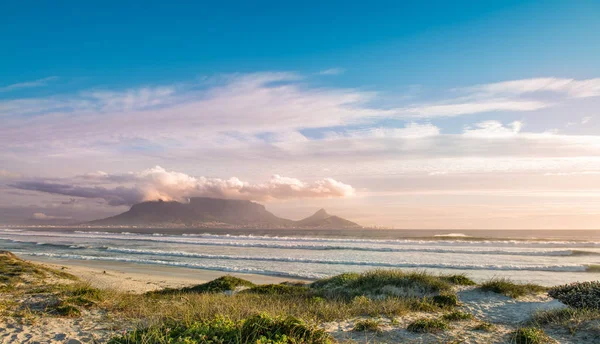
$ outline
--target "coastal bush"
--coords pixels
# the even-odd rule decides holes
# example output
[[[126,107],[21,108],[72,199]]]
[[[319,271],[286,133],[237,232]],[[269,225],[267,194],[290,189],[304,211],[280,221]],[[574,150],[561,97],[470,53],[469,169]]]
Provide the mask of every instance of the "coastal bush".
[[[450,313],[444,314],[442,317],[443,320],[452,321],[470,320],[474,318],[472,314],[460,311],[457,310]]]
[[[391,296],[402,297],[422,297],[428,294],[433,294],[451,290],[451,284],[440,277],[422,272],[406,272],[399,270],[373,270],[359,274],[353,273],[340,275],[327,279],[317,281],[310,285],[310,286],[324,296],[332,298],[343,298],[350,299],[356,296],[363,295],[373,297]]]
[[[250,288],[243,291],[243,293],[249,293],[267,295],[310,295],[311,290],[304,286],[291,285],[287,284],[269,284],[265,285],[258,285]]]
[[[463,274],[456,274],[454,275],[446,275],[440,276],[441,279],[455,285],[467,286],[471,286],[476,285],[476,283],[465,275]]]
[[[457,295],[453,294],[443,294],[439,295],[436,295],[432,297],[432,302],[440,307],[451,307],[458,306],[459,302]]]
[[[175,289],[173,288],[168,288],[158,291],[148,292],[152,295],[163,294],[177,294],[200,293],[222,293],[228,291],[233,291],[241,287],[253,287],[256,285],[249,281],[228,275],[216,279],[206,283],[194,286]]]
[[[475,330],[487,332],[492,332],[496,327],[492,323],[486,322],[482,322],[478,324],[473,328]]]
[[[571,307],[579,309],[589,309],[600,310],[600,281],[593,281],[589,282],[579,282],[553,287],[548,290],[548,295]]]
[[[60,316],[69,317],[77,317],[81,315],[81,311],[76,307],[71,305],[65,304],[61,304],[56,306],[51,310],[55,313]]]
[[[420,333],[432,333],[445,331],[449,328],[447,323],[441,320],[437,319],[418,319],[408,325],[407,330],[411,332]]]
[[[358,332],[380,332],[382,331],[381,326],[381,322],[377,320],[373,319],[367,319],[363,320],[360,320],[355,323],[353,329],[353,331]]]
[[[197,321],[189,323],[166,323],[155,327],[151,327],[141,330],[136,330],[126,334],[112,338],[108,343],[112,344],[159,343],[183,343],[187,344],[202,343],[230,343],[297,344],[306,343],[323,344],[332,343],[331,339],[327,333],[294,317],[276,318],[263,314],[257,314],[236,322],[221,316],[206,320]]]
[[[533,327],[523,327],[516,330],[513,334],[513,338],[512,342],[516,344],[541,344],[550,343],[550,339],[545,333],[542,329]]]
[[[495,278],[481,284],[480,289],[486,291],[502,294],[509,297],[516,298],[523,296],[527,294],[535,293],[539,293],[548,290],[545,287],[533,284],[519,284],[515,283],[508,279],[502,278]]]

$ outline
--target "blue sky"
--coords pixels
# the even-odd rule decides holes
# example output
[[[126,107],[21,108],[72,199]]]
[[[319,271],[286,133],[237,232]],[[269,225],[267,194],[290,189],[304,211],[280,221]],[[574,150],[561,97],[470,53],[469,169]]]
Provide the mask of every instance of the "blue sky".
[[[362,223],[407,228],[557,228],[594,227],[600,216],[600,173],[600,4],[596,1],[549,1],[309,2],[172,3],[162,2],[45,2],[5,1],[0,6],[0,31],[4,32],[0,57],[0,148],[0,223],[30,220],[33,213],[45,213],[44,219],[85,220],[118,213],[134,202],[157,198],[181,200],[196,195],[250,199],[265,203],[279,215],[299,218],[322,206]]]

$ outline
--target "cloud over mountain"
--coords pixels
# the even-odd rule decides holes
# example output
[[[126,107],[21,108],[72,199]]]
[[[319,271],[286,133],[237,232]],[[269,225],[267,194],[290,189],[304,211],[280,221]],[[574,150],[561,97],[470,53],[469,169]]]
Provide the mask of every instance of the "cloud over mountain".
[[[11,185],[15,188],[52,194],[76,197],[102,199],[112,206],[131,205],[139,202],[153,200],[176,200],[183,201],[190,197],[202,196],[209,197],[266,201],[274,199],[315,198],[348,197],[354,194],[353,187],[330,178],[326,178],[312,182],[304,182],[295,178],[273,175],[269,181],[262,183],[251,183],[243,181],[236,177],[227,179],[200,177],[194,177],[181,172],[169,171],[159,166],[134,173],[122,174],[110,174],[103,172],[92,173],[76,177],[70,180],[58,183],[52,181],[38,180],[20,181]]]

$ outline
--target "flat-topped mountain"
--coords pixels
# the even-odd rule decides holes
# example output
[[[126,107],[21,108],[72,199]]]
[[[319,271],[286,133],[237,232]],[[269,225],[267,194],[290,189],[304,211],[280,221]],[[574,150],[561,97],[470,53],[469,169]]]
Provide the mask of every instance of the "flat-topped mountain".
[[[284,227],[294,228],[301,227],[324,228],[342,228],[361,227],[357,224],[339,217],[330,215],[323,209],[319,210],[315,214],[300,221],[295,221],[278,217],[267,210],[265,206],[251,201],[222,199],[202,197],[195,197],[190,199],[189,203],[184,203],[173,201],[151,201],[134,204],[129,211],[112,217],[89,222],[88,225],[103,226],[145,226],[168,225],[196,226],[200,227],[209,225],[216,226],[223,225],[241,227],[279,228]]]

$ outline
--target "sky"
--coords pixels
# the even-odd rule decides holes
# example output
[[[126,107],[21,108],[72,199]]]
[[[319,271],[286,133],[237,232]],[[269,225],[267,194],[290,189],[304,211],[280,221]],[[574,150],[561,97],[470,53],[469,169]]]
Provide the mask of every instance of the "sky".
[[[8,1],[0,3],[0,136],[0,224],[75,223],[118,214],[137,202],[160,199],[184,201],[195,196],[257,200],[278,216],[300,220],[321,208],[364,225],[415,229],[598,229],[600,225],[600,3],[596,1],[372,1],[368,2],[306,1],[299,3],[268,1],[212,3],[208,2],[108,1],[98,3],[75,1]]]

